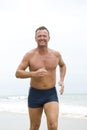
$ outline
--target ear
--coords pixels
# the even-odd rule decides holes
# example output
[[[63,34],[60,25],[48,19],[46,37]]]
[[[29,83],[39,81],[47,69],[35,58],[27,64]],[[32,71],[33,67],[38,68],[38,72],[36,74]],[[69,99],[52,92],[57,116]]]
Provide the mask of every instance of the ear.
[[[37,43],[36,37],[35,35],[35,40]]]
[[[49,35],[48,42],[50,40],[50,36]]]

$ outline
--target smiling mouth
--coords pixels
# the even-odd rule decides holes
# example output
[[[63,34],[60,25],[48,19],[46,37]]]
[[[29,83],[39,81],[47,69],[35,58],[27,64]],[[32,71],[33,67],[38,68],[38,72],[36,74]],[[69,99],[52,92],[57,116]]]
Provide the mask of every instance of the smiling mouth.
[[[40,43],[46,43],[46,41],[45,40],[41,40]]]
[[[45,43],[45,41],[40,41],[40,43]]]
[[[45,41],[41,41],[40,44],[41,45],[46,45],[46,42]]]

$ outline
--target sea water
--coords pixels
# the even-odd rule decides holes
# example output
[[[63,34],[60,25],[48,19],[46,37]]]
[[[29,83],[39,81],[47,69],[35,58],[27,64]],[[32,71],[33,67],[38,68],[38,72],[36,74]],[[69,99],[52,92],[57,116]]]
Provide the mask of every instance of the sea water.
[[[59,116],[64,116],[78,118],[83,118],[87,119],[87,94],[67,94],[59,95],[58,93],[59,101]],[[28,113],[27,96],[25,95],[21,95],[23,96],[6,96],[0,97],[0,111],[10,112],[19,113]]]
[[[87,118],[87,94],[64,94],[66,95],[59,96],[60,106],[60,114],[63,116],[74,117],[83,118]]]

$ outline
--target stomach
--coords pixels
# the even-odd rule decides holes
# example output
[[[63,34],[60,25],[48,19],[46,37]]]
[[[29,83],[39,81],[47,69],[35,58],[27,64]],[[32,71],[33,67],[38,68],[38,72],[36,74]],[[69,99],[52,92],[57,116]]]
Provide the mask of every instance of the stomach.
[[[54,87],[56,83],[56,77],[54,73],[52,74],[52,73],[47,76],[36,78],[31,78],[31,82],[30,83],[31,87],[39,89],[48,89]]]

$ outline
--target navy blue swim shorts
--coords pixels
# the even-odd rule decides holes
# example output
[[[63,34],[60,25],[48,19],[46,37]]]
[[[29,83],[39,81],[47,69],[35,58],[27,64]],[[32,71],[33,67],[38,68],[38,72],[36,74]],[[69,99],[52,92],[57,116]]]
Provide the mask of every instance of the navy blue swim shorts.
[[[54,87],[46,90],[42,90],[31,87],[30,88],[28,98],[28,107],[32,108],[36,108],[43,107],[45,103],[51,102],[54,101],[58,102],[58,98],[56,88]]]

